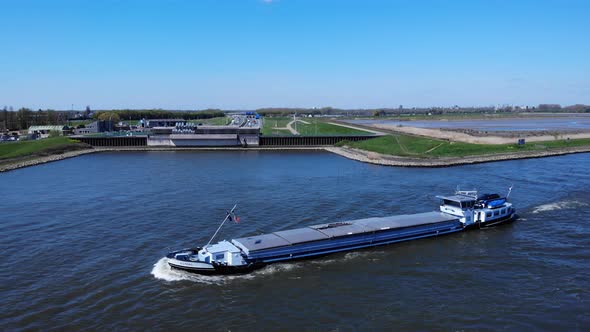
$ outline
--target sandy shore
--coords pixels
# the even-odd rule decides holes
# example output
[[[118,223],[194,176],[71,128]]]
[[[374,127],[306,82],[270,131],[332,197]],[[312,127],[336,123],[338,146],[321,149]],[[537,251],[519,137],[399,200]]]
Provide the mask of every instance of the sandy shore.
[[[495,154],[476,156],[445,158],[435,158],[429,159],[394,156],[381,154],[373,152],[355,149],[347,147],[326,147],[325,150],[332,152],[352,160],[379,165],[390,166],[413,167],[444,167],[469,164],[492,162],[519,159],[537,158],[569,154],[590,152],[590,147],[565,148],[547,151],[531,151],[515,153],[499,154]]]
[[[505,137],[488,135],[484,136],[476,136],[457,131],[446,130],[427,128],[421,128],[406,126],[400,126],[384,124],[374,124],[370,127],[407,134],[413,135],[468,143],[481,144],[515,144],[518,138],[510,137]],[[590,138],[590,132],[578,133],[569,133],[565,132],[553,135],[520,135],[528,142],[550,141],[554,140]]]

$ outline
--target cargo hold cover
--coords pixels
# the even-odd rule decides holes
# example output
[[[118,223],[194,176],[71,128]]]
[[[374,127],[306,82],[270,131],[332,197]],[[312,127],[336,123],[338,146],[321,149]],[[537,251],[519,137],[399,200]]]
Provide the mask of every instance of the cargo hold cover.
[[[232,243],[239,248],[243,250],[245,254],[257,251],[299,244],[308,242],[325,240],[345,236],[416,226],[457,220],[458,218],[451,215],[439,212],[428,212],[417,214],[370,218],[341,222],[336,222],[317,225],[296,229],[280,231],[272,233],[233,239]]]

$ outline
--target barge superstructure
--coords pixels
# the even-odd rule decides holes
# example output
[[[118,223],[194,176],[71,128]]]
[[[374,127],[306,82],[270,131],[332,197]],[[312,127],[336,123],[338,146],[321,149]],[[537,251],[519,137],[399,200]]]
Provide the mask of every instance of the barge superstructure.
[[[397,216],[377,217],[355,220],[334,222],[252,236],[243,237],[211,244],[213,239],[227,220],[232,218],[235,207],[228,214],[207,245],[198,248],[184,249],[167,254],[168,264],[173,268],[201,274],[227,274],[248,272],[274,262],[299,259],[417,239],[449,234],[472,228],[486,227],[514,220],[517,216],[513,207],[507,200],[510,190],[505,198],[495,194],[478,195],[477,191],[458,191],[452,196],[437,196],[441,202],[439,211]]]

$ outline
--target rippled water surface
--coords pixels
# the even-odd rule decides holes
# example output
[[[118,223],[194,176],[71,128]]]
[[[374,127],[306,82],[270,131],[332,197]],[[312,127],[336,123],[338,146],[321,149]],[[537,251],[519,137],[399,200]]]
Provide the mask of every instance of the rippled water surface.
[[[436,169],[397,168],[367,165],[322,152],[142,152],[95,154],[0,174],[1,198],[0,319],[2,330],[27,329],[257,330],[261,328],[289,330],[312,329],[400,329],[583,330],[590,326],[590,173],[590,154],[512,161]],[[240,223],[227,224],[220,237],[229,238],[337,220],[429,211],[438,207],[433,195],[450,193],[456,187],[503,191],[513,183],[515,188],[511,197],[521,216],[519,222],[500,227],[328,256],[320,259],[272,265],[248,275],[228,277],[203,277],[170,270],[162,259],[168,249],[205,244],[228,209],[237,201]]]

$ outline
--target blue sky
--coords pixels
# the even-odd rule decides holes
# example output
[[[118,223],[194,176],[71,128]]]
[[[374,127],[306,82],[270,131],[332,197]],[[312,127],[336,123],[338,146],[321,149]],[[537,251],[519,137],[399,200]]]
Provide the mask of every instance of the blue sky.
[[[0,106],[65,109],[73,108],[146,108],[199,109],[203,108],[250,109],[261,107],[320,107],[363,108],[409,106],[478,105],[559,103],[563,104],[590,103],[590,1],[476,1],[450,1],[392,0],[388,1],[256,0],[97,0],[93,1],[71,0],[0,0]]]

